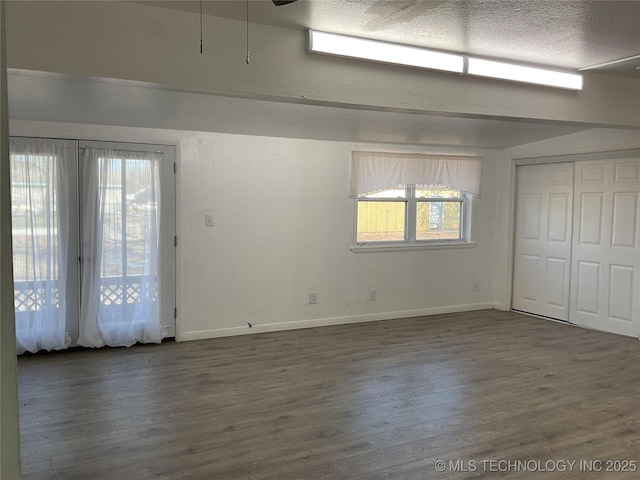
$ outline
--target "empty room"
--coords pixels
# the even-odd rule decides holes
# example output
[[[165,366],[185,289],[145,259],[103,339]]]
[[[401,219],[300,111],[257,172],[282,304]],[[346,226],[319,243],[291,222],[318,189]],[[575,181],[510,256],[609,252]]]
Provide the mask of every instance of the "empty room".
[[[640,451],[640,1],[542,0],[406,0],[50,1],[8,0],[0,2],[0,225],[0,479],[402,480],[486,478],[638,478]]]

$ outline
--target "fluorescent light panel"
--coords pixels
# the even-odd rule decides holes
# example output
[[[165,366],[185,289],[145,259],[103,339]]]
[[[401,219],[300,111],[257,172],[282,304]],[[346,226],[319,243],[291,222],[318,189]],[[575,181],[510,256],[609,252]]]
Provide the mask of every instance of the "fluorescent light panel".
[[[459,73],[463,73],[464,63],[464,58],[460,55],[438,52],[421,48],[360,38],[309,30],[309,48],[311,52],[328,54],[388,63]]]
[[[464,55],[439,52],[422,48],[342,35],[324,32],[309,30],[309,50],[313,52],[408,66],[507,80],[574,90],[582,90],[582,75],[562,72],[540,68],[524,66],[489,60],[467,57],[468,65],[465,72]]]
[[[469,57],[467,74],[472,75],[502,79],[575,90],[582,90],[582,75],[561,72],[539,68],[529,67]]]

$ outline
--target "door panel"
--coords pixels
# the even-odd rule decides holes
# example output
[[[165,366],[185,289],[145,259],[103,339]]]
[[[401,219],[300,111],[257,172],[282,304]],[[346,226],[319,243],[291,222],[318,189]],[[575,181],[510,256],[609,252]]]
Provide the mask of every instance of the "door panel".
[[[523,195],[524,203],[522,213],[523,215],[522,220],[524,227],[523,233],[522,235],[524,239],[535,240],[539,240],[540,236],[540,222],[542,203],[542,195],[538,193],[529,193]]]
[[[517,174],[517,203],[514,275],[513,309],[568,321],[569,295],[569,271],[571,244],[573,197],[573,163],[562,163],[558,164],[519,166]]]
[[[30,138],[11,138],[12,227],[14,270],[14,302],[16,314],[17,351],[60,350],[79,343],[81,310],[89,303],[88,298],[103,305],[105,316],[119,308],[110,318],[118,327],[139,304],[151,305],[154,310],[139,308],[131,328],[137,328],[143,318],[159,318],[160,337],[175,336],[175,197],[174,148],[170,146],[92,142],[81,142],[84,153],[89,148],[131,152],[127,158],[109,163],[110,168],[101,160],[94,163],[99,169],[94,182],[87,183],[80,173],[88,171],[86,162],[80,162],[77,141]],[[88,289],[81,286],[88,275],[81,276],[79,267],[98,255],[103,259],[100,265],[99,290],[87,297]],[[84,226],[95,224],[101,235],[99,244],[81,231],[80,216]],[[91,208],[86,196],[80,197],[90,185],[101,199],[96,208]],[[144,261],[144,250],[155,250],[160,261]],[[140,341],[160,341],[157,337],[142,337]],[[153,195],[146,189],[153,185]]]
[[[600,246],[601,242],[601,238],[603,217],[603,193],[585,193],[581,194],[579,209],[580,213],[580,223],[579,228],[578,243]]]
[[[574,282],[577,287],[576,292],[577,312],[587,315],[592,315],[596,316],[599,310],[600,268],[600,263],[589,262],[585,261],[577,261],[577,274]]]
[[[540,298],[539,291],[539,285],[537,281],[539,277],[540,265],[540,257],[536,255],[532,255],[522,254],[520,258],[521,264],[522,277],[520,285],[521,285],[521,291],[520,295],[523,300],[535,302]]]
[[[609,317],[618,320],[628,322],[632,322],[633,305],[633,296],[635,269],[627,266],[610,265],[609,313]]]
[[[628,247],[635,248],[636,242],[637,209],[638,197],[637,193],[620,193],[614,193],[613,200],[613,215],[612,238],[612,247]]]
[[[575,202],[574,210],[579,213],[573,223],[579,233],[574,240],[572,255],[572,274],[570,318],[572,322],[587,327],[619,334],[637,337],[640,330],[638,320],[638,296],[633,294],[638,281],[638,252],[636,248],[638,231],[638,192],[640,188],[640,159],[613,160],[576,162]]]
[[[547,241],[551,242],[555,241],[560,242],[567,242],[567,228],[569,225],[567,219],[569,204],[569,195],[565,194],[551,194],[549,197],[549,204],[548,227]]]
[[[615,163],[614,168],[614,183],[623,183],[627,182],[634,183],[638,183],[640,180],[640,172],[639,165],[636,159],[632,159],[631,161],[620,161]]]
[[[173,165],[173,147],[148,145],[82,141],[80,145],[80,174],[83,203],[82,208],[81,242],[83,246],[82,278],[79,344],[87,346],[118,345],[129,345],[135,342],[158,342],[162,338],[175,335],[174,309],[175,305],[175,203]]]
[[[566,305],[566,300],[563,295],[568,278],[568,260],[563,258],[547,258],[547,275],[546,279],[547,299],[549,304],[559,307]]]
[[[578,171],[578,178],[581,178],[581,184],[601,184],[604,179],[604,164],[595,164],[587,165],[581,164],[581,167]]]

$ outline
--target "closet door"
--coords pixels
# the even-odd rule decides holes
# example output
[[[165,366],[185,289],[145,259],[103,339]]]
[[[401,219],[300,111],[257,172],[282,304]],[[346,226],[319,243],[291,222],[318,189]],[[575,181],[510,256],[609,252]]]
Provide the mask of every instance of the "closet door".
[[[573,163],[518,166],[517,171],[516,222],[514,265],[513,309],[566,321],[569,317],[569,297],[573,191]]]
[[[636,292],[639,286],[638,217],[638,202],[640,186],[640,159],[626,159],[576,162],[575,189],[573,258],[572,265],[571,310],[570,314],[572,322],[586,327],[629,336],[637,337],[640,331],[638,316],[638,296]]]

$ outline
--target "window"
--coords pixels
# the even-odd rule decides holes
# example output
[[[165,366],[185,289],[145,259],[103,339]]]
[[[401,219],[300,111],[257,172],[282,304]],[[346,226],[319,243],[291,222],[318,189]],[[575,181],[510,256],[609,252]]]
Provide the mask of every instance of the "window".
[[[480,195],[481,158],[476,156],[434,155],[415,153],[352,151],[349,197],[356,200],[355,246],[351,251],[369,251],[386,250],[387,245],[394,249],[415,248],[430,248],[429,244],[438,248],[444,243],[457,248],[474,246],[469,237],[471,198]]]
[[[459,191],[443,188],[424,187],[419,185],[408,185],[403,187],[396,187],[381,191],[359,195],[357,199],[356,220],[356,244],[362,245],[386,243],[407,244],[464,240],[465,208],[466,196]]]

